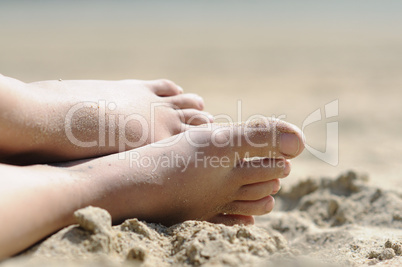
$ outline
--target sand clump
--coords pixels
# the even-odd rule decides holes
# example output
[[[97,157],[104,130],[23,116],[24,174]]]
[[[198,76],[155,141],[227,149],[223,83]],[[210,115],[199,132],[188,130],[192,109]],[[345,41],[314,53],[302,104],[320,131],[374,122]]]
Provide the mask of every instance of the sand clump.
[[[351,172],[340,176],[336,179],[324,178],[317,180],[309,179],[299,183],[288,191],[280,192],[277,198],[279,200],[278,209],[284,212],[297,210],[303,213],[303,217],[307,217],[313,220],[315,225],[323,227],[339,226],[347,224],[357,223],[360,225],[370,225],[402,228],[401,205],[401,195],[396,192],[385,191],[379,188],[370,187],[367,185],[368,177]]]
[[[196,221],[187,221],[170,227],[166,227],[158,224],[150,224],[133,219],[127,220],[121,224],[112,227],[110,214],[102,209],[94,207],[88,207],[75,212],[75,216],[79,225],[74,225],[64,228],[41,243],[24,253],[30,263],[41,265],[44,260],[55,259],[70,263],[81,259],[87,264],[96,262],[102,265],[111,266],[124,264],[150,266],[189,265],[194,266],[209,264],[236,266],[249,266],[257,264],[263,259],[268,259],[274,253],[291,254],[283,236],[273,231],[269,231],[253,226],[241,226],[237,225],[232,227]]]
[[[402,265],[402,260],[398,240],[402,240],[402,197],[400,193],[368,185],[368,176],[358,174],[354,172],[348,172],[334,179],[329,178],[309,179],[300,182],[291,188],[280,192],[276,197],[276,211],[269,215],[257,218],[257,225],[264,228],[277,230],[286,237],[291,248],[300,250],[301,254],[308,255],[325,263],[335,263],[341,265],[356,266],[378,264],[396,261]]]
[[[375,259],[369,263],[372,265],[376,264],[382,261],[388,260],[392,259],[397,256],[402,256],[402,244],[398,242],[393,242],[389,240],[387,240],[382,247],[378,250],[372,250],[368,253],[367,258],[370,259]]]

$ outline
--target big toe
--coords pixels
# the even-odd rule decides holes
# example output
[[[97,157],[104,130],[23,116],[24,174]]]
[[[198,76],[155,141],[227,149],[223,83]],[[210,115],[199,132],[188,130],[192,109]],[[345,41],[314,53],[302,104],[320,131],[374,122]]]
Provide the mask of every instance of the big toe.
[[[230,140],[236,147],[241,156],[249,158],[255,157],[281,158],[279,157],[292,158],[297,156],[304,150],[304,138],[300,129],[292,124],[279,120],[272,120],[268,118],[261,118],[243,123],[229,124],[214,124],[215,130],[220,131],[223,141]]]

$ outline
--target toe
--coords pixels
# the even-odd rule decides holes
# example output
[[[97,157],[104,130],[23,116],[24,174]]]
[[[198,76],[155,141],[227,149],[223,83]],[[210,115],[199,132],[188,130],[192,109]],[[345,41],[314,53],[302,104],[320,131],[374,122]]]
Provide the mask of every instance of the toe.
[[[200,111],[195,109],[185,109],[181,110],[176,110],[178,111],[180,116],[183,123],[196,126],[199,125],[213,122],[213,116],[207,112]]]
[[[203,110],[204,106],[204,102],[202,98],[199,96],[195,94],[181,94],[183,95],[172,96],[167,99],[176,109],[192,109]]]
[[[242,225],[253,225],[254,223],[254,219],[252,216],[248,216],[231,214],[219,214],[211,219],[210,222],[213,223],[220,224],[224,224],[230,226],[237,225],[235,224]]]
[[[220,131],[228,136],[226,139],[230,139],[231,142],[227,143],[243,158],[248,157],[285,158],[293,158],[299,155],[304,150],[304,139],[300,129],[293,125],[283,121],[277,120],[273,120],[269,118],[260,118],[258,119],[254,119],[244,123],[226,124],[214,124],[213,131]]]
[[[274,207],[275,201],[273,197],[269,195],[261,199],[253,201],[235,201],[228,204],[224,207],[222,212],[226,213],[227,214],[236,214],[249,216],[254,215],[261,215],[271,212]]]
[[[275,179],[279,178],[283,178],[289,175],[291,168],[291,164],[289,160],[283,159],[271,159],[265,158],[263,159],[255,159],[248,161],[240,161],[236,168],[232,169],[232,177],[237,180],[240,185],[255,184],[253,183],[266,182]]]
[[[269,195],[276,194],[280,189],[280,183],[279,179],[273,179],[273,180],[266,182],[258,183],[247,185],[241,187],[236,195],[236,199],[239,200],[253,201],[261,199]]]
[[[173,96],[178,95],[183,93],[183,89],[179,86],[177,85],[173,82],[169,80],[163,79],[158,79],[160,80],[146,81],[147,85],[156,95],[161,96]]]

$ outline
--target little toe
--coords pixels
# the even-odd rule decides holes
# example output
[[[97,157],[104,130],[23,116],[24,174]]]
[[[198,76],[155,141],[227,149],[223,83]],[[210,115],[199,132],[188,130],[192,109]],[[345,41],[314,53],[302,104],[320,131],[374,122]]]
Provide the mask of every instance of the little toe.
[[[183,93],[183,89],[179,86],[177,85],[173,82],[169,80],[163,79],[158,79],[160,80],[146,81],[147,85],[156,95],[161,96],[173,96],[178,95]]]
[[[233,179],[237,179],[240,185],[244,185],[257,183],[264,182],[279,178],[284,178],[289,175],[291,168],[291,164],[289,160],[283,159],[274,159],[264,158],[262,159],[255,159],[247,161],[241,161],[232,171],[232,176],[236,178]]]
[[[204,100],[199,96],[195,94],[181,94],[183,95],[179,95],[168,97],[167,101],[171,103],[176,109],[192,109],[203,110],[204,106]]]
[[[209,220],[211,223],[222,224],[229,226],[238,225],[253,225],[254,223],[254,217],[250,216],[239,215],[233,214],[221,214],[217,215],[210,220]]]
[[[267,196],[261,199],[253,201],[234,201],[224,206],[222,212],[228,214],[236,214],[249,216],[256,215],[262,215],[271,212],[274,207],[275,202],[274,198],[270,195]]]
[[[182,110],[178,110],[180,116],[183,123],[195,126],[208,123],[212,123],[214,119],[212,115],[209,113],[194,109],[184,109]]]
[[[278,179],[274,179],[267,182],[258,183],[247,185],[242,186],[239,190],[235,197],[236,197],[237,200],[241,200],[252,201],[258,200],[270,195],[276,194],[280,189],[280,180]]]

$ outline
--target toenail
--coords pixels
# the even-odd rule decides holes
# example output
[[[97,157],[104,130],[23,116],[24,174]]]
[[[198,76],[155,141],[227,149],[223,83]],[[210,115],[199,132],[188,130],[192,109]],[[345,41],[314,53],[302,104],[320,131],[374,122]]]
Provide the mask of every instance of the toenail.
[[[286,163],[285,164],[285,168],[284,166],[283,174],[284,176],[288,176],[290,173],[291,169],[291,165],[289,161]]]
[[[204,101],[202,97],[198,96],[195,98],[197,99],[199,103],[199,107],[201,110],[204,109]]]
[[[282,133],[280,139],[280,152],[285,155],[294,156],[298,153],[299,149],[299,139],[296,134],[288,133]]]
[[[271,195],[276,195],[274,194],[278,193],[281,188],[281,186],[279,182],[277,186],[277,187],[273,189],[273,193],[272,191]]]
[[[180,92],[183,93],[184,91],[182,87],[181,86],[177,86]]]
[[[274,190],[271,194],[272,195],[274,195],[278,193],[280,189],[280,186],[279,188]]]
[[[265,206],[265,210],[268,212],[272,211],[275,201],[275,199],[271,196],[269,196],[268,201]]]

